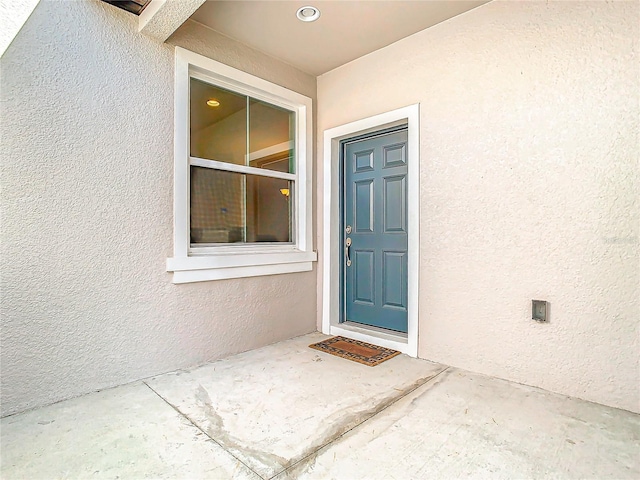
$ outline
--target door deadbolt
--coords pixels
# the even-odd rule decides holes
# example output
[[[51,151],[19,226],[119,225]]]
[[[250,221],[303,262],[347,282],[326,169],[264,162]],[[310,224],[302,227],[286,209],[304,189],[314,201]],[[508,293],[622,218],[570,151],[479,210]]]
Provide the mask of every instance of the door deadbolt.
[[[346,233],[349,234],[352,232],[352,228],[351,225],[347,225],[345,231],[346,229]]]

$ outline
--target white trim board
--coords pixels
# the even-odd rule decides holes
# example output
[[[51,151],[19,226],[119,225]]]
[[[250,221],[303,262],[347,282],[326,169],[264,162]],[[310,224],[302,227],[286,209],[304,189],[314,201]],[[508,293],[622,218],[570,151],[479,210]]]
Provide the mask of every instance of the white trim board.
[[[323,297],[322,332],[331,335],[339,335],[395,349],[413,357],[418,356],[418,326],[419,262],[420,256],[419,233],[419,170],[420,166],[419,151],[419,103],[332,128],[324,131],[324,146],[323,163],[324,167],[323,210]],[[408,133],[408,144],[407,148],[408,160],[407,196],[408,234],[408,331],[406,337],[400,334],[381,332],[375,328],[357,327],[339,322],[340,304],[340,264],[342,257],[340,246],[340,236],[339,185],[340,142],[345,139],[368,133],[372,133],[390,127],[407,123]]]

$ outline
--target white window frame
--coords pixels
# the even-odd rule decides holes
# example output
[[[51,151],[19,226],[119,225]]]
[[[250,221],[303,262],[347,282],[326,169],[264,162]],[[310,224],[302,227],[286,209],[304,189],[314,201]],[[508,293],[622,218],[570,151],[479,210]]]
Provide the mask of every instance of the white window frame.
[[[317,254],[312,248],[312,100],[308,97],[182,48],[175,47],[174,134],[174,247],[173,257],[167,259],[167,271],[173,272],[173,283],[183,283],[308,271],[312,269],[312,262],[317,261]],[[189,89],[191,77],[205,79],[215,85],[296,112],[295,144],[295,173],[291,175],[295,185],[293,212],[293,242],[281,245],[275,244],[264,245],[253,243],[192,248],[190,244],[190,165],[197,165],[198,161],[189,157],[190,131],[189,123],[190,113]]]

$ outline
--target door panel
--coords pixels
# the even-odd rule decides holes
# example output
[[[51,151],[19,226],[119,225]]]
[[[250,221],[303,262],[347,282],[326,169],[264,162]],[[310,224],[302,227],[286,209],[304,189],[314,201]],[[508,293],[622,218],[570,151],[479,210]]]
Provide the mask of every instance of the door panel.
[[[383,178],[384,186],[383,192],[384,218],[384,233],[390,233],[394,232],[401,233],[406,233],[406,175],[399,176],[387,177]]]
[[[343,157],[344,188],[343,209],[343,245],[346,249],[343,267],[344,320],[407,333],[407,194],[406,190],[407,160],[406,150],[407,132],[402,130],[344,144]],[[351,245],[347,247],[346,239],[351,239]],[[347,226],[351,227],[351,233],[346,233]],[[346,261],[349,256],[351,264]]]
[[[382,301],[384,307],[397,307],[406,310],[407,306],[406,301],[407,296],[404,282],[398,282],[397,278],[406,278],[407,274],[406,270],[407,262],[407,256],[406,252],[393,252],[385,251],[383,254],[383,296]]]
[[[355,160],[354,164],[355,172],[372,171],[373,169],[373,150],[368,150],[355,153]]]
[[[353,301],[362,304],[375,305],[375,294],[374,289],[375,267],[374,252],[370,250],[360,250],[355,252],[354,261],[354,289],[355,295]]]
[[[355,231],[359,233],[374,233],[374,210],[373,205],[374,187],[373,180],[365,180],[363,181],[357,181],[353,184],[355,189],[354,196],[355,201],[353,202],[355,225]]]
[[[401,144],[385,146],[383,149],[384,155],[384,168],[390,167],[399,166],[406,163],[406,143],[401,143]]]

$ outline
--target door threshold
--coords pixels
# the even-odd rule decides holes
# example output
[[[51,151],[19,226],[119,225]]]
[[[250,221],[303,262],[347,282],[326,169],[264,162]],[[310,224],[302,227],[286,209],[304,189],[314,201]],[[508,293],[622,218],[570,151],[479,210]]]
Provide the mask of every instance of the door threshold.
[[[360,324],[353,322],[344,322],[330,327],[330,334],[343,336],[350,339],[362,341],[382,347],[396,350],[406,354],[411,355],[408,340],[408,334]]]

